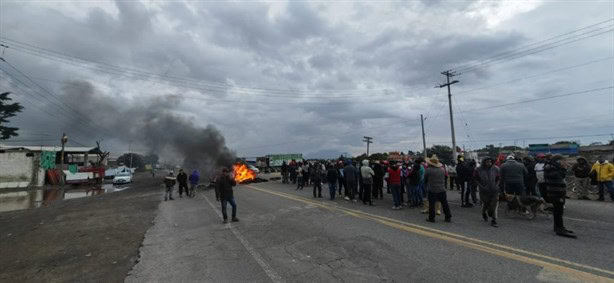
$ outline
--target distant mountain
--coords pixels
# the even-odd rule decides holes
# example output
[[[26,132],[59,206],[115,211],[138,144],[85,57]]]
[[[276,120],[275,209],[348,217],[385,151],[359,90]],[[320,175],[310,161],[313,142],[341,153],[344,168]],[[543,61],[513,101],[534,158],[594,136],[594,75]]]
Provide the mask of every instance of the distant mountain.
[[[321,150],[319,151],[306,154],[304,158],[307,159],[335,159],[339,157],[341,155],[348,156],[352,157],[350,156],[352,155],[346,152],[342,152],[337,150]]]

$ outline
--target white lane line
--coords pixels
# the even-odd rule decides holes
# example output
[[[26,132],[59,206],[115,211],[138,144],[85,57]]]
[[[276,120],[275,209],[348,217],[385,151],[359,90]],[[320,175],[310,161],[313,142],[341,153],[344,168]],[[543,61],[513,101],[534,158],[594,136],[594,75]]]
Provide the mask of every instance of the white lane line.
[[[230,229],[234,235],[240,242],[243,246],[250,254],[268,276],[272,282],[278,283],[285,282],[265,261],[262,257],[251,245],[242,235],[242,234],[230,224],[226,224]],[[221,213],[201,191],[200,194],[207,202],[210,206],[221,219],[223,217]]]

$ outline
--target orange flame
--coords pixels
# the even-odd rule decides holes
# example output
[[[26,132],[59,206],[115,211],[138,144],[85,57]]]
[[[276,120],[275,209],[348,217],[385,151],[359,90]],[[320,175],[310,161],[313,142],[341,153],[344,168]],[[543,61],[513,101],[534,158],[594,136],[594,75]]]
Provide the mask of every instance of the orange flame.
[[[233,165],[234,175],[234,179],[237,183],[241,183],[247,181],[252,180],[256,178],[256,173],[252,170],[248,168],[245,164],[239,164],[241,163]]]

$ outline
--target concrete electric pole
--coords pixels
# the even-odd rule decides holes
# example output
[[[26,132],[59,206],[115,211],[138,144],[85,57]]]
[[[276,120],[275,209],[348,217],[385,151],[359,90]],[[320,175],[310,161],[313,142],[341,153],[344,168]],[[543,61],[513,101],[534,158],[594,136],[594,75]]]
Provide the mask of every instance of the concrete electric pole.
[[[60,173],[60,184],[63,191],[64,188],[65,181],[64,176],[64,160],[65,144],[67,143],[68,139],[67,135],[64,132],[61,139],[61,155],[60,162],[61,160]]]
[[[374,138],[370,137],[364,136],[363,142],[366,142],[367,144],[367,150],[366,154],[367,156],[367,160],[369,157],[369,145],[374,142],[371,140]]]
[[[422,130],[423,148],[423,154],[426,161],[427,158],[427,154],[425,138],[424,123],[424,119],[422,113],[421,115],[421,124]]]
[[[456,161],[457,159],[456,141],[455,134],[454,124],[453,120],[452,99],[450,85],[460,82],[458,80],[450,81],[450,78],[456,76],[456,72],[453,72],[449,70],[441,73],[442,74],[446,76],[447,82],[447,83],[437,86],[440,88],[447,87],[449,104],[450,119],[451,129],[452,144],[453,156],[453,160]]]

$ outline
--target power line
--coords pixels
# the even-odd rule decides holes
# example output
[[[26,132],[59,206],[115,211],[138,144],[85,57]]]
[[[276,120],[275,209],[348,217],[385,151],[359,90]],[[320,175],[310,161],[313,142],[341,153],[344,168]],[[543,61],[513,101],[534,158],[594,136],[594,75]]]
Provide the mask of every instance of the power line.
[[[574,138],[591,137],[595,137],[610,136],[614,133],[605,133],[603,134],[595,134],[581,135],[561,136],[539,137],[528,137],[505,139],[499,139],[479,140],[474,141],[476,142],[486,142],[507,141],[528,140],[538,140],[559,139]],[[431,143],[439,143],[448,144],[451,142],[443,141],[436,141]],[[459,141],[462,142],[470,142],[468,141]]]
[[[605,23],[612,22],[614,18],[613,18],[594,24],[590,25],[568,32],[549,38],[532,43],[524,46],[501,53],[495,55],[474,63],[470,63],[453,68],[451,69],[460,72],[466,72],[469,70],[485,64],[495,62],[505,58],[509,58],[511,56],[515,56],[522,53],[544,47],[567,40],[572,39],[575,37],[583,35],[597,31],[602,31],[603,29],[611,27],[611,25],[604,27],[600,27],[584,33],[573,35],[572,34],[601,25]],[[571,36],[562,40],[552,42],[548,42],[556,39],[570,35]],[[540,46],[528,49],[525,48],[531,47],[536,45]],[[545,44],[538,45],[543,42]]]
[[[587,90],[557,95],[527,100],[519,101],[514,102],[510,103],[496,105],[492,105],[487,107],[477,108],[464,111],[465,113],[470,112],[485,110],[489,110],[489,109],[505,107],[515,105],[526,103],[539,101],[546,100],[563,97],[581,94],[591,93],[610,89],[614,89],[614,86],[608,86],[610,87],[605,87]]]
[[[614,59],[614,56],[611,56],[603,58],[594,60],[582,63],[575,65],[564,67],[549,71],[535,74],[514,79],[500,82],[484,86],[462,91],[455,92],[456,95],[473,92],[479,90],[488,89],[493,87],[507,84],[524,80],[539,77],[550,74],[558,72],[576,68],[586,66],[592,64],[606,61]]]

